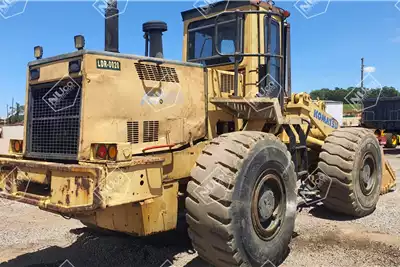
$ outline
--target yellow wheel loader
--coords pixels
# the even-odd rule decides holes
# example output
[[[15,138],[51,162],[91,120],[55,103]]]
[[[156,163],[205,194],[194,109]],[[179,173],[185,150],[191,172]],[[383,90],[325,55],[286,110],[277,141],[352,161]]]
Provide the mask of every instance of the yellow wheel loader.
[[[28,63],[25,111],[25,140],[10,140],[10,154],[0,157],[1,197],[37,206],[43,210],[78,219],[88,226],[117,231],[139,236],[145,236],[176,228],[179,212],[185,212],[190,238],[200,257],[216,266],[267,266],[280,264],[285,257],[294,227],[299,195],[308,206],[321,201],[329,209],[358,217],[367,215],[374,211],[382,188],[389,190],[394,183],[393,173],[383,159],[383,153],[374,134],[364,129],[341,129],[336,120],[326,113],[324,101],[313,101],[307,93],[291,93],[290,35],[289,12],[266,2],[256,1],[225,1],[183,12],[183,62],[163,59],[162,35],[168,28],[164,22],[151,21],[143,25],[146,48],[145,57],[118,53],[118,11],[116,1],[110,1],[106,12],[105,51],[86,50],[84,36],[74,36],[77,51],[43,59],[43,47],[34,48],[36,60]]]

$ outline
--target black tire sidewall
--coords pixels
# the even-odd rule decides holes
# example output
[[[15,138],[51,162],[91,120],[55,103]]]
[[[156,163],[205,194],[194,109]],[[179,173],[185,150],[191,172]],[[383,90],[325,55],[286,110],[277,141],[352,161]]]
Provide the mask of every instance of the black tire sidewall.
[[[381,149],[378,142],[375,137],[371,136],[363,140],[361,144],[359,144],[359,149],[356,154],[354,168],[352,175],[353,183],[354,188],[353,189],[360,208],[366,210],[364,211],[369,211],[375,207],[378,200],[380,196],[380,190],[382,178],[382,160]],[[362,192],[359,178],[361,171],[363,167],[363,159],[367,152],[372,154],[374,158],[375,162],[376,181],[372,192],[367,196]]]
[[[240,172],[237,177],[233,198],[232,219],[233,217],[233,232],[239,251],[243,252],[247,255],[240,255],[247,261],[250,266],[268,266],[268,261],[274,264],[279,264],[281,259],[284,257],[294,229],[294,225],[296,214],[297,201],[296,186],[296,176],[291,159],[285,147],[281,144],[268,142],[267,140],[262,140],[257,143],[244,162]],[[267,241],[260,238],[257,234],[253,226],[251,214],[252,193],[258,178],[267,168],[271,168],[276,169],[276,172],[281,175],[286,196],[286,208],[284,221],[280,230],[272,240]]]

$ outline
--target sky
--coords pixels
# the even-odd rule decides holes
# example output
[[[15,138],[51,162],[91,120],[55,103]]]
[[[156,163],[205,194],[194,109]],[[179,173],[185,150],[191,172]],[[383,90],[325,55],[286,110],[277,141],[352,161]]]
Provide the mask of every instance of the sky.
[[[292,87],[294,92],[309,92],[314,89],[357,86],[360,82],[360,58],[364,57],[367,70],[378,83],[384,86],[392,86],[400,90],[400,10],[395,7],[396,1],[331,1],[320,1],[315,7],[302,14],[296,7],[294,2],[275,0],[276,5],[292,12],[290,17],[292,41]],[[19,14],[5,19],[0,16],[0,29],[1,33],[0,50],[1,55],[0,74],[0,117],[6,115],[6,104],[11,105],[12,98],[23,105],[25,100],[26,70],[28,62],[34,60],[33,53],[34,46],[41,45],[44,50],[44,57],[52,56],[74,51],[74,36],[80,34],[85,36],[87,49],[96,50],[104,50],[104,18],[93,6],[94,1],[30,1],[26,3],[20,0],[6,14]],[[120,16],[120,53],[144,55],[144,42],[142,28],[144,22],[152,20],[161,20],[167,22],[169,30],[164,34],[164,54],[167,59],[181,60],[183,25],[180,12],[192,8],[196,1],[139,1],[119,2],[120,11],[125,10]],[[14,0],[0,0],[0,10],[3,4]]]

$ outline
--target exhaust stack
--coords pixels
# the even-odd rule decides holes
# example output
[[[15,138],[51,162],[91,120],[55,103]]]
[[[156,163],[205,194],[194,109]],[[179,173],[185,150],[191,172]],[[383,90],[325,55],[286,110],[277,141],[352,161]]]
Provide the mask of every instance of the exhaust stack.
[[[145,33],[144,37],[146,40],[146,49],[145,55],[147,56],[159,58],[163,58],[164,57],[163,52],[163,43],[162,36],[163,32],[167,31],[167,25],[165,22],[159,21],[149,21],[151,22],[144,23],[143,26],[143,30]],[[150,56],[149,53],[149,49],[150,51]]]
[[[119,53],[119,11],[117,5],[117,0],[108,0],[107,3],[107,7],[105,11],[105,51]]]

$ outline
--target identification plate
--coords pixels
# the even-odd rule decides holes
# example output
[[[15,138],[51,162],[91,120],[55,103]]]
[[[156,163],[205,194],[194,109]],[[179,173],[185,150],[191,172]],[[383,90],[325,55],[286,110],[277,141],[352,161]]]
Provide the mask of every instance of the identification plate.
[[[118,61],[110,60],[100,59],[96,59],[96,65],[98,69],[102,69],[113,70],[120,71],[121,69],[120,62]]]

